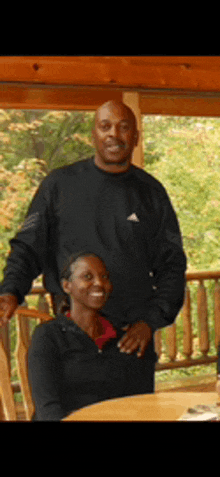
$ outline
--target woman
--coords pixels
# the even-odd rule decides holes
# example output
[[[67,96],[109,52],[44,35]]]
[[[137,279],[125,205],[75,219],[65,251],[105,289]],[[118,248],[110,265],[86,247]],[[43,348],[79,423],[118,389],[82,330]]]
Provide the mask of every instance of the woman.
[[[29,380],[33,399],[35,406],[35,414],[32,420],[60,420],[73,411],[87,405],[108,399],[130,395],[153,392],[152,370],[155,363],[155,354],[148,355],[147,359],[138,359],[137,356],[121,353],[117,345],[124,333],[123,329],[115,329],[109,320],[100,312],[113,288],[104,263],[97,255],[87,252],[72,256],[64,270],[61,278],[63,291],[69,296],[70,308],[65,300],[56,318],[48,322],[37,326],[34,332],[28,355],[28,364]]]

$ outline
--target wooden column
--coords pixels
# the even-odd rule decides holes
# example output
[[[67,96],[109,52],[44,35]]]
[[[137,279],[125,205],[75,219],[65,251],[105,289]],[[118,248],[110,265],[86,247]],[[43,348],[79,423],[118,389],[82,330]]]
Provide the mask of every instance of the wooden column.
[[[131,108],[135,115],[137,120],[137,126],[139,133],[139,140],[137,145],[134,149],[133,156],[133,161],[132,159],[133,164],[141,168],[145,167],[144,166],[144,156],[143,152],[142,135],[142,123],[141,119],[140,98],[140,94],[136,92],[124,92],[123,95],[123,102],[128,106]]]

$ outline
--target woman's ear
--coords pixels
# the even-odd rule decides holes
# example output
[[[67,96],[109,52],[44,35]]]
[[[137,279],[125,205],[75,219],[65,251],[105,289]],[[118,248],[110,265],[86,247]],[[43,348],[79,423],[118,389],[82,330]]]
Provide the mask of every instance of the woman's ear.
[[[67,280],[63,280],[62,283],[62,287],[65,293],[69,295],[71,290],[71,282],[70,282]]]

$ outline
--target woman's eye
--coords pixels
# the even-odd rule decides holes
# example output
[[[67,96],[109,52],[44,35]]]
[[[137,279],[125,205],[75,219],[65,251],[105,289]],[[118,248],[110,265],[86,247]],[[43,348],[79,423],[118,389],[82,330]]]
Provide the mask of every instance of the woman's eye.
[[[84,277],[86,280],[90,280],[92,277],[92,276],[89,272],[89,274],[84,275]]]

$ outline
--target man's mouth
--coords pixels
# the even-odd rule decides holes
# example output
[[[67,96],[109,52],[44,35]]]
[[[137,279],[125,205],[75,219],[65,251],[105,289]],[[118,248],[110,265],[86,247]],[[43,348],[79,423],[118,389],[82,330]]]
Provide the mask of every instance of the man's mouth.
[[[126,146],[123,144],[107,144],[106,147],[110,152],[118,152]]]

